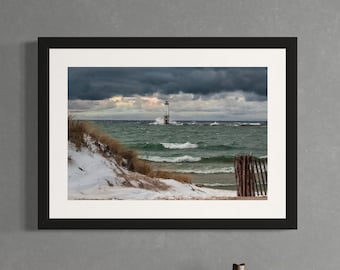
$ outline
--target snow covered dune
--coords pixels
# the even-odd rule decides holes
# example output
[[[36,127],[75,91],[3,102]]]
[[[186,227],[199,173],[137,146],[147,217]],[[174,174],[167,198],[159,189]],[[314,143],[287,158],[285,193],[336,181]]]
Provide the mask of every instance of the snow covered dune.
[[[226,199],[237,196],[235,191],[222,190],[199,187],[193,184],[181,183],[175,180],[148,177],[142,174],[130,171],[117,163],[114,158],[107,156],[101,151],[99,146],[93,142],[88,138],[87,143],[88,147],[83,147],[77,148],[73,143],[69,142],[68,153],[68,197],[72,200],[125,200],[170,199]]]

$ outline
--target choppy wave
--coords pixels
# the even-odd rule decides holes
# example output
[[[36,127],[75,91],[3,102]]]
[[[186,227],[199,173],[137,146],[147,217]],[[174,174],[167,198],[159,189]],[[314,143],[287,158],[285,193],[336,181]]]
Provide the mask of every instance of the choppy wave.
[[[194,157],[187,155],[183,155],[185,156],[173,157],[168,157],[150,156],[142,156],[141,159],[150,161],[155,162],[164,162],[173,163],[192,162],[196,162],[201,160],[201,158],[199,157]]]
[[[164,149],[163,145],[159,144],[147,143],[143,143],[139,144],[132,144],[128,146],[131,148],[133,148],[143,150],[151,150],[155,151],[160,150],[164,150]]]
[[[261,126],[261,123],[257,122],[242,122],[244,123],[239,123],[239,126]]]
[[[171,149],[188,149],[197,148],[198,146],[197,144],[189,143],[191,142],[187,142],[185,143],[161,143],[161,144],[164,148]]]
[[[139,144],[129,145],[130,147],[142,150],[162,151],[163,150],[168,149],[172,150],[191,149],[197,148],[199,147],[198,144],[195,144],[188,142],[184,143],[161,143],[157,144],[149,143]]]
[[[161,117],[157,117],[154,122],[150,122],[149,125],[164,125],[164,118]],[[184,124],[179,122],[174,121],[170,121],[169,124],[172,125],[181,126]]]
[[[161,117],[157,117],[159,118],[156,118],[154,122],[149,123],[149,125],[164,125],[164,119]]]
[[[239,149],[240,151],[241,147],[237,146],[225,145],[202,145],[204,146],[200,146],[201,148],[209,150],[218,150],[216,151],[220,150],[220,151],[224,150]]]
[[[157,144],[151,143],[133,144],[129,145],[129,147],[138,149],[143,150],[161,151],[165,149],[175,150],[188,149],[199,149],[214,150],[219,151],[235,149],[240,150],[242,147],[235,145],[236,146],[230,145],[207,145],[199,142],[197,143],[185,142],[187,143],[161,143]]]
[[[201,158],[201,161],[200,162],[204,163],[227,162],[233,162],[234,158],[233,156],[215,156],[211,157],[207,157]]]
[[[199,170],[195,169],[177,170],[175,171],[182,173],[200,174],[211,174],[228,173],[234,173],[234,168],[232,167],[226,167],[224,168],[206,169]]]
[[[142,156],[140,157],[141,159],[150,161],[155,162],[159,162],[178,163],[191,162],[210,163],[231,162],[234,160],[234,156],[224,156],[204,157],[195,157],[188,155],[183,155],[185,156],[171,157],[150,156]]]
[[[172,121],[170,121],[169,124],[179,126],[183,126],[184,124],[180,122]]]

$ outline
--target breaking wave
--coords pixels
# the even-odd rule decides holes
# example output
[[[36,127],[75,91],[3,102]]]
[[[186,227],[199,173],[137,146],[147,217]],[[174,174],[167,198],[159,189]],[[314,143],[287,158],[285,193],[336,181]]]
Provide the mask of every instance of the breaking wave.
[[[154,122],[149,123],[149,125],[164,125],[164,119],[161,117],[157,117],[159,118],[156,118]]]
[[[154,122],[150,122],[149,125],[165,125],[164,122],[164,118],[161,117],[157,117]],[[170,121],[169,124],[172,125],[181,126],[185,124],[178,122],[174,121]]]
[[[234,173],[234,168],[232,167],[227,167],[223,168],[207,169],[198,170],[194,169],[178,170],[175,171],[182,173],[201,174],[211,174],[228,173]]]
[[[204,163],[213,163],[218,162],[216,163],[223,162],[233,162],[234,160],[234,156],[212,156],[214,157],[209,157],[201,158],[201,162]]]
[[[197,148],[198,146],[197,144],[189,143],[191,142],[188,142],[184,143],[161,143],[161,146],[162,144],[164,148],[171,149],[188,149]]]
[[[200,149],[213,150],[220,151],[236,149],[241,149],[241,147],[236,145],[207,145],[200,142],[196,143],[187,142],[185,143],[164,143],[156,144],[152,143],[132,144],[128,146],[137,149],[144,150],[161,151],[165,149],[175,150],[188,149],[195,149],[199,148]]]
[[[141,159],[150,161],[155,162],[161,162],[176,163],[193,162],[208,163],[231,162],[234,160],[234,156],[223,156],[207,157],[201,158],[203,157],[195,157],[188,155],[183,155],[185,156],[170,157],[150,156],[142,156],[140,157]]]
[[[192,162],[196,162],[201,160],[201,158],[199,157],[194,157],[187,155],[183,155],[185,156],[173,157],[168,157],[150,156],[142,156],[141,159],[150,161],[155,162],[164,162],[173,163]]]
[[[257,122],[242,122],[244,123],[239,123],[239,126],[261,126],[261,123]]]

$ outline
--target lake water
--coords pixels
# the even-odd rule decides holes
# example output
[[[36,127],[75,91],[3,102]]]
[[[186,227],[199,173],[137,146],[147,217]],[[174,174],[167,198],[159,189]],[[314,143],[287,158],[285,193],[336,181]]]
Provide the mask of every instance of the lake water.
[[[212,188],[235,189],[235,182],[233,162],[235,154],[252,154],[258,157],[267,156],[267,122],[203,122],[199,121],[195,122],[190,121],[178,122],[174,122],[168,125],[162,125],[160,121],[116,121],[106,120],[104,121],[92,121],[103,131],[119,141],[128,147],[137,150],[141,159],[150,161],[155,168],[163,169],[185,173],[190,173],[193,178],[193,182],[199,184],[204,184]]]

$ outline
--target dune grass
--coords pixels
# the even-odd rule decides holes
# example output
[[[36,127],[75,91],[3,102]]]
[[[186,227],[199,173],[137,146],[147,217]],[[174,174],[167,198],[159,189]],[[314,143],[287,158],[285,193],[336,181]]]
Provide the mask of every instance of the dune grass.
[[[114,157],[118,164],[125,167],[129,170],[135,172],[151,177],[156,178],[173,179],[183,183],[191,183],[192,179],[190,175],[160,170],[156,170],[146,161],[139,159],[136,151],[128,148],[116,140],[112,138],[87,121],[75,120],[72,116],[68,116],[68,140],[74,144],[79,151],[83,147],[89,147],[87,137],[88,135],[93,140],[104,156]]]
[[[192,183],[192,177],[188,174],[184,174],[172,172],[161,170],[157,170],[159,171],[153,171],[153,177],[161,178],[166,179],[173,179],[178,181],[182,183]]]

